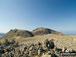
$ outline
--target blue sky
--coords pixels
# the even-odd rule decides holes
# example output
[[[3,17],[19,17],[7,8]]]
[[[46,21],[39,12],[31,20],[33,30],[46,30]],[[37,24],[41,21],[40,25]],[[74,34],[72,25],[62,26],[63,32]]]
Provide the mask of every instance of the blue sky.
[[[63,32],[64,31],[76,31],[76,0],[0,0],[0,32],[7,32],[11,29],[15,29],[15,28],[19,29],[32,30],[38,27],[45,27],[53,29],[59,31]]]

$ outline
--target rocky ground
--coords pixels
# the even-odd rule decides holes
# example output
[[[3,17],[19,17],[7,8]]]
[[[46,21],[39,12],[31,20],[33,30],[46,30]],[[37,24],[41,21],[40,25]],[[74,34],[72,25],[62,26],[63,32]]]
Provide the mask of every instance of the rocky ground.
[[[76,57],[76,56],[60,56],[60,52],[76,52],[76,36],[61,36],[50,34],[46,35],[41,35],[33,37],[22,38],[20,37],[16,37],[12,38],[16,40],[15,41],[11,41],[14,43],[9,43],[7,40],[5,43],[7,42],[7,44],[1,44],[0,47],[0,57]]]
[[[32,37],[27,38],[25,39],[23,38],[20,40],[17,39],[17,41],[21,41],[21,43],[27,43],[28,44],[33,43],[42,42],[46,39],[50,39],[48,40],[54,39],[54,41],[55,45],[59,48],[62,48],[67,47],[68,49],[72,49],[76,50],[76,36],[61,36],[49,34],[49,35],[36,36],[32,38]],[[31,41],[30,42],[30,40],[31,40]]]

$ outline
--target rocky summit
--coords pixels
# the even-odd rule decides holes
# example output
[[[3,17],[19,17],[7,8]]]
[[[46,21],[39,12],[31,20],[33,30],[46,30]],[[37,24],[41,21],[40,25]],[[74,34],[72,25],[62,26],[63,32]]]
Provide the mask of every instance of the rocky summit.
[[[18,42],[12,41],[12,42],[10,42],[6,39],[6,43],[3,44],[0,44],[0,57],[76,57],[76,56],[62,56],[61,53],[64,53],[65,52],[73,53],[74,54],[76,52],[75,50],[68,50],[68,48],[65,47],[64,48],[58,48],[55,44],[54,42],[54,39],[49,40],[47,39],[44,42],[38,42],[33,44],[32,43],[28,45],[25,43],[24,44],[18,43]],[[6,44],[7,43],[7,44]]]
[[[39,27],[41,28],[38,28],[32,31],[33,34],[36,35],[41,35],[50,34],[63,35],[62,33],[48,28]]]

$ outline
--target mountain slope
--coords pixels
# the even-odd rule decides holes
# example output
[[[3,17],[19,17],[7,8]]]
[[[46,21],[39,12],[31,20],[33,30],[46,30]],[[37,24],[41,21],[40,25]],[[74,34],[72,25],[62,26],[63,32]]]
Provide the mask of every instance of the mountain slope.
[[[33,34],[36,35],[41,35],[50,34],[63,35],[62,33],[48,28],[39,27],[41,28],[38,28],[32,31]]]
[[[31,32],[26,30],[22,30],[14,29],[15,30],[11,30],[2,37],[5,38],[9,38],[20,37],[18,36],[23,37],[30,37],[34,36]]]

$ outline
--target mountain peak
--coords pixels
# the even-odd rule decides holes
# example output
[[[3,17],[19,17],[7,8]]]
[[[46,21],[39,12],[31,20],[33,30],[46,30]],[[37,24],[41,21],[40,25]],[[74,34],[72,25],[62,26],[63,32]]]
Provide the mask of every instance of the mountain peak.
[[[35,35],[39,35],[50,34],[63,35],[62,33],[48,28],[40,27],[38,28],[37,28],[31,32]]]

